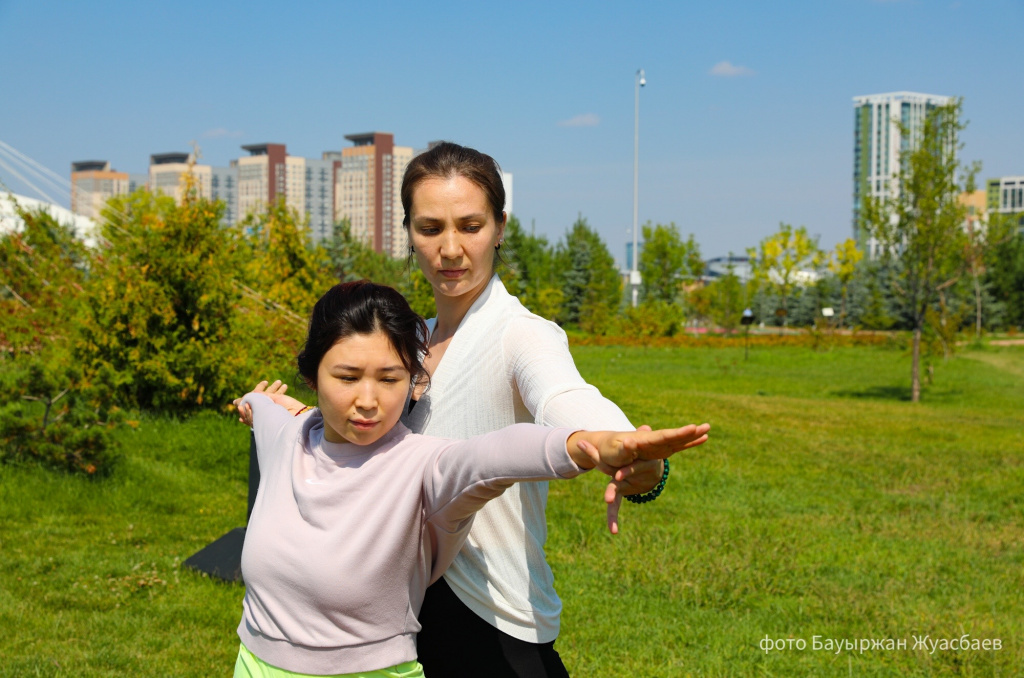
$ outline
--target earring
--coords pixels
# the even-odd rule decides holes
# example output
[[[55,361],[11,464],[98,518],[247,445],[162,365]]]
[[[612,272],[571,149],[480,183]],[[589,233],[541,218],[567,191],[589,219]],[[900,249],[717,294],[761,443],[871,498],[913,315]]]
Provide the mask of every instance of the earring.
[[[499,240],[495,246],[495,250],[497,251],[500,250],[503,240]]]
[[[410,244],[409,249],[409,253],[410,255],[415,253],[414,247]]]

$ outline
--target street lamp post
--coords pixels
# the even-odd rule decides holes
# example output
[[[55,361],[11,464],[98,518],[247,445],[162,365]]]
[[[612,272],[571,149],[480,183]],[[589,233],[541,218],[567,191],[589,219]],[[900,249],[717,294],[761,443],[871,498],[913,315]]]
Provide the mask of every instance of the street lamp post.
[[[640,88],[646,84],[644,69],[640,69],[636,72],[635,85],[635,114],[634,137],[634,162],[633,185],[633,218],[632,233],[633,237],[632,258],[632,265],[630,275],[630,281],[632,289],[632,306],[636,308],[638,301],[638,291],[641,280],[638,268],[638,150],[639,128],[639,96]]]

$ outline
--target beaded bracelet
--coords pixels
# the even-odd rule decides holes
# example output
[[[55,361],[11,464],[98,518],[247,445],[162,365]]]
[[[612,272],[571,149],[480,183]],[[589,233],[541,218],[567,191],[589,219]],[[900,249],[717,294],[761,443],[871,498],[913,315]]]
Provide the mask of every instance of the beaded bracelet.
[[[662,476],[658,485],[648,492],[643,494],[627,495],[625,497],[629,502],[637,504],[643,504],[655,500],[663,491],[667,480],[669,476],[670,467],[668,459],[663,459],[664,468]]]
[[[313,408],[312,407],[307,405],[308,406],[305,406],[297,412],[295,414],[296,417]]]

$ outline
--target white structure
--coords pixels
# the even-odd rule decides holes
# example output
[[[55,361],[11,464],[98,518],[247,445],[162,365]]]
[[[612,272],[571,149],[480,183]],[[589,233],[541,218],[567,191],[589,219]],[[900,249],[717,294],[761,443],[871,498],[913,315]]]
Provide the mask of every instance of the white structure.
[[[724,256],[709,259],[705,261],[704,276],[707,280],[714,280],[727,275],[730,271],[739,278],[740,281],[745,283],[752,278],[750,259],[745,256]]]
[[[75,214],[66,208],[26,196],[9,193],[0,196],[0,233],[19,232],[24,229],[24,223],[15,209],[14,200],[23,210],[34,211],[41,209],[47,212],[59,222],[72,228],[76,237],[80,239],[89,247],[96,247],[97,228],[96,224],[91,218]]]
[[[899,172],[901,152],[913,149],[916,136],[920,134],[926,114],[931,109],[951,103],[952,97],[909,92],[895,92],[854,97],[855,119],[854,131],[853,214],[853,237],[872,259],[878,254],[878,243],[860,232],[859,221],[861,205],[865,197],[883,198],[894,197],[898,188],[893,177]],[[902,135],[901,126],[909,132],[909,138]]]

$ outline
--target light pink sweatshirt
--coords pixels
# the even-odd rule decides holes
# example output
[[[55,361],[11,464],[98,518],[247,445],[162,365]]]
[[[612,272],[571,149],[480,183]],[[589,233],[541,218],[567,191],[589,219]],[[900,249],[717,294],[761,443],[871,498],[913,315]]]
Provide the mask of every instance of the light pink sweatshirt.
[[[299,673],[330,674],[375,670],[416,659],[415,636],[420,628],[417,618],[426,587],[438,579],[461,549],[476,511],[517,481],[575,477],[581,471],[566,452],[566,441],[573,429],[554,429],[522,423],[467,440],[455,441],[414,434],[400,423],[374,445],[335,444],[324,440],[322,417],[317,409],[296,418],[261,394],[248,394],[244,399],[252,408],[261,479],[242,554],[242,570],[246,588],[238,634],[248,650],[273,666]]]

